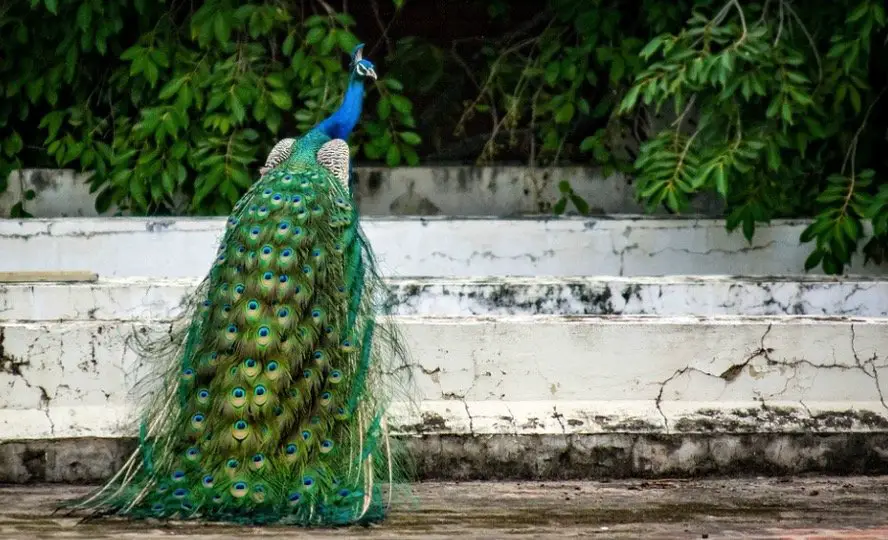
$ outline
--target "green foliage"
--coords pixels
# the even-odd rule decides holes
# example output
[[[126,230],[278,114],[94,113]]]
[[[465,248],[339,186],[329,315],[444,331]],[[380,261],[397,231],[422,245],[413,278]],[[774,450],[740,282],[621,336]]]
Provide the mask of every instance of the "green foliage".
[[[235,2],[231,0],[209,0],[202,2],[151,2],[144,0],[32,0],[8,3],[0,11],[0,30],[6,38],[0,46],[0,91],[5,98],[0,107],[0,178],[6,178],[10,170],[24,166],[59,166],[94,172],[91,183],[100,212],[114,205],[138,214],[176,212],[225,215],[254,180],[267,152],[279,138],[306,131],[336,107],[347,82],[347,56],[358,42],[351,15],[326,9],[326,3]],[[370,159],[384,158],[389,165],[418,162],[415,146],[419,143],[410,100],[402,94],[402,83],[383,74],[375,89],[368,88],[368,100],[380,102],[364,114],[363,131],[357,134],[357,152]]]
[[[670,108],[678,117],[666,127],[652,130],[651,137],[642,144],[635,166],[639,196],[650,208],[664,204],[673,211],[683,211],[694,194],[714,190],[726,200],[728,229],[740,228],[751,241],[757,224],[776,217],[814,215],[815,221],[802,233],[801,242],[814,242],[815,247],[805,265],[807,270],[820,265],[826,273],[842,273],[868,232],[866,222],[872,219],[874,235],[867,250],[868,258],[881,259],[880,243],[884,243],[888,229],[888,197],[884,146],[886,108],[881,102],[888,80],[879,60],[886,52],[886,10],[882,0],[857,0],[795,4],[780,0],[759,2],[699,3],[682,29],[652,38],[640,53],[646,64],[623,99],[618,112],[659,112]]]
[[[888,155],[884,152],[888,107],[882,98],[888,83],[888,71],[880,60],[888,52],[885,5],[882,0],[813,0],[805,3],[782,0],[682,0],[591,1],[549,0],[540,12],[512,25],[515,29],[481,47],[487,69],[477,80],[477,98],[469,103],[456,129],[466,128],[481,115],[489,115],[490,132],[480,153],[482,162],[517,154],[533,163],[588,162],[634,175],[637,195],[649,210],[663,207],[676,213],[688,211],[690,203],[699,193],[716,193],[725,201],[727,228],[740,230],[751,241],[757,224],[784,217],[816,217],[801,239],[814,245],[808,268],[820,265],[828,273],[842,273],[863,241],[866,258],[880,261],[888,251],[888,195],[885,191]],[[508,21],[514,10],[506,3],[490,0],[491,15]],[[553,210],[564,211],[570,197],[562,197]]]

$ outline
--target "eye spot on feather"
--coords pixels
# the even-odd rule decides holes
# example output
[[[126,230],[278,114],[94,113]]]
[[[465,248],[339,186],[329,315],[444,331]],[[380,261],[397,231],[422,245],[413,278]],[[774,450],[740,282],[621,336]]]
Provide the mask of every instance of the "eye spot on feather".
[[[185,479],[185,472],[181,470],[177,470],[172,473],[171,477],[174,482],[179,482]]]
[[[262,248],[262,254],[265,255],[269,255],[271,254],[273,250],[271,246],[267,245]]]
[[[239,464],[238,460],[232,458],[227,461],[226,466],[227,470],[235,470],[238,468]]]
[[[267,403],[268,399],[268,392],[265,386],[259,384],[254,390],[253,404],[257,406],[263,406]]]
[[[241,284],[238,284],[235,288],[235,293],[239,294],[237,295],[243,294],[243,293],[245,289],[245,285]]]
[[[194,375],[194,371],[193,369],[189,367],[190,368],[185,368],[182,372],[182,379],[185,381],[189,381],[193,379]]]
[[[181,499],[188,495],[188,490],[185,488],[177,488],[177,489],[173,491],[173,497],[178,498],[176,499]]]
[[[257,503],[262,503],[265,499],[265,491],[264,487],[260,485],[256,485],[253,489],[251,495],[252,499]]]
[[[334,370],[329,373],[328,380],[333,384],[338,384],[342,379],[342,375],[341,371],[337,370]]]
[[[242,407],[246,402],[246,391],[241,387],[235,387],[231,392],[231,397],[229,401],[233,407],[238,408]]]
[[[164,483],[160,483],[156,489],[156,492],[160,494],[167,492],[169,488],[168,484]]]
[[[312,378],[313,373],[312,370],[308,369],[307,369],[303,371],[303,377],[304,379],[308,379]]]
[[[203,388],[198,391],[197,398],[198,403],[205,404],[209,402],[210,393],[209,393],[208,389]]]
[[[343,498],[347,497],[352,493],[347,489],[343,489],[338,492],[338,495]]]
[[[289,504],[291,505],[295,505],[299,503],[301,499],[301,495],[296,492],[292,492],[288,495],[287,499]]]
[[[230,491],[231,495],[236,498],[241,498],[245,496],[248,492],[248,487],[246,483],[247,482],[239,481],[232,484]]]
[[[273,201],[278,202],[282,201],[283,199],[282,195],[279,193],[275,194],[274,194],[272,198]]]
[[[152,511],[157,514],[161,514],[163,513],[165,509],[165,505],[162,503],[157,502],[159,503],[154,503],[152,506]]]
[[[306,430],[305,430],[301,432],[301,433],[303,440],[307,442],[311,439],[312,435],[310,431]]]
[[[303,480],[303,485],[308,488],[312,487],[314,484],[314,479],[309,476],[305,476]]]
[[[266,462],[266,459],[264,455],[260,453],[256,453],[252,458],[250,467],[255,471],[262,469]]]
[[[328,453],[332,450],[334,445],[332,440],[326,440],[321,443],[321,447],[320,450],[322,454],[324,454]]]
[[[198,430],[202,429],[204,425],[205,417],[202,413],[197,413],[192,416],[191,423],[192,427]]]
[[[232,426],[231,434],[236,440],[241,441],[245,440],[249,434],[248,430],[249,426],[245,420],[237,420]]]
[[[304,275],[309,276],[312,274],[312,270],[311,266],[307,265],[304,265],[302,269]]]
[[[231,310],[232,308],[230,304],[224,304],[222,308],[222,312],[225,314],[228,314]]]
[[[186,457],[189,461],[193,461],[197,460],[200,456],[200,450],[195,447],[190,447],[186,452]]]
[[[278,362],[274,361],[272,361],[267,365],[266,370],[267,370],[269,374],[273,374],[277,372],[279,367],[279,366]]]
[[[212,475],[205,475],[202,479],[202,483],[203,487],[208,488],[212,488],[214,485],[214,479]]]
[[[283,275],[279,276],[279,282],[283,284],[288,282],[289,281],[289,277],[286,275]]]
[[[270,188],[266,188],[263,192],[262,195],[265,197],[271,196],[273,192],[274,191]]]
[[[229,341],[233,341],[236,339],[238,332],[238,328],[236,324],[232,323],[226,328],[226,339]]]

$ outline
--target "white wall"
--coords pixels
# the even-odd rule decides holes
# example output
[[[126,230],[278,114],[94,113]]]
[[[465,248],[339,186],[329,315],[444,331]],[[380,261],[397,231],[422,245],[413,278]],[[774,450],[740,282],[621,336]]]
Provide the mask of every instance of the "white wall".
[[[429,218],[375,219],[365,219],[364,227],[385,273],[391,276],[623,276],[692,274],[697,275],[773,275],[802,273],[811,245],[800,245],[798,239],[808,222],[785,219],[760,228],[751,246],[740,233],[727,233],[721,220],[601,219],[473,219]],[[205,275],[224,229],[224,219],[84,218],[80,219],[0,220],[0,271],[45,270],[91,270],[103,277],[143,276],[179,278]],[[885,275],[888,266],[863,265],[859,257],[849,272],[865,275]]]
[[[420,413],[402,409],[398,431],[407,433],[538,434],[624,432],[662,433],[712,431],[730,433],[749,431],[807,432],[862,431],[884,428],[888,420],[882,389],[888,376],[888,319],[781,318],[609,317],[510,316],[477,318],[399,317],[411,353],[416,386],[422,401]],[[3,347],[0,371],[0,440],[69,437],[132,437],[134,387],[150,371],[124,344],[140,323],[80,320],[60,322],[0,322]],[[151,327],[161,335],[167,326],[161,322]],[[844,425],[829,421],[844,414]]]

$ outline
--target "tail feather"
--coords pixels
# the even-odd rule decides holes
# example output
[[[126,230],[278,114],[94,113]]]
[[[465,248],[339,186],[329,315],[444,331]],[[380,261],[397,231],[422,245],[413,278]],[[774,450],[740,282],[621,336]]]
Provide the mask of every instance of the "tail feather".
[[[343,182],[294,147],[286,161],[266,173],[235,207],[210,273],[188,303],[179,323],[166,338],[141,344],[140,353],[152,362],[165,362],[160,371],[160,391],[148,402],[141,425],[138,449],[104,488],[74,504],[75,508],[132,517],[225,520],[254,523],[278,522],[306,525],[338,525],[383,519],[395,486],[403,479],[402,456],[390,440],[385,415],[392,387],[383,380],[393,365],[407,358],[399,335],[380,313],[380,300],[386,297],[370,247],[360,230],[356,209]]]

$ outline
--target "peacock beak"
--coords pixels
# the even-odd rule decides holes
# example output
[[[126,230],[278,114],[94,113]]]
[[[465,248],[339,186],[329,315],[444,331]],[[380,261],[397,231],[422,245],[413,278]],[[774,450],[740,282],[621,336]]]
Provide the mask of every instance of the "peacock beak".
[[[377,80],[377,75],[374,69],[372,68],[368,68],[366,73],[366,77],[373,79],[374,81]]]

